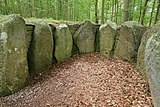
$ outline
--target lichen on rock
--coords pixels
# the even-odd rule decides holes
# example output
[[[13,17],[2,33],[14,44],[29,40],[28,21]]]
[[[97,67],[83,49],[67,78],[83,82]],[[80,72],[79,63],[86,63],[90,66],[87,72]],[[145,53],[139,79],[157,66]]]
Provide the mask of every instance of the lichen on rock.
[[[137,58],[137,62],[136,67],[140,73],[144,78],[147,82],[148,79],[147,78],[146,69],[144,61],[145,53],[145,49],[147,41],[152,35],[155,31],[156,33],[159,28],[160,28],[160,24],[158,24],[154,26],[146,31],[142,37],[140,46],[139,46]]]
[[[56,61],[61,61],[66,60],[70,58],[72,54],[73,41],[72,36],[67,25],[65,24],[60,24],[60,25],[56,27],[56,30],[54,38],[55,42],[55,50],[54,54],[56,59],[58,60]]]
[[[32,38],[28,52],[28,60],[29,70],[31,74],[37,74],[48,69],[52,64],[53,50],[53,44],[54,46],[53,40],[52,31],[49,25],[47,24],[49,23],[43,22],[36,22],[35,25],[34,32],[32,36],[33,36]]]
[[[114,25],[116,24],[112,22],[108,22],[110,23],[107,23],[101,26],[99,30],[100,30],[100,53],[105,56],[109,57],[113,56],[114,51],[114,47],[116,39],[117,31],[116,32],[117,26]]]
[[[122,26],[118,28],[118,34],[116,44],[115,52],[114,57],[119,58],[123,60],[127,61],[133,64],[136,64],[137,60],[137,56],[138,50],[141,40],[142,36],[146,30],[147,29],[143,26],[133,21],[129,21],[125,22]]]
[[[95,28],[94,24],[87,20],[85,20],[78,30],[77,30],[73,36],[74,42],[78,48],[80,54],[81,52],[81,54],[86,53],[95,52]]]
[[[153,102],[155,107],[159,107],[160,105],[160,26],[157,26],[157,30],[151,34],[153,35],[148,39],[145,50],[145,62],[147,74],[150,87],[151,93],[153,98]]]
[[[25,21],[20,16],[16,15],[8,15],[6,16],[1,16],[0,19],[0,96],[8,95],[14,93],[18,91],[24,87],[28,81],[29,73],[28,71],[27,58],[26,42],[25,38],[26,32],[25,25]],[[16,47],[16,51],[14,51],[15,49]]]

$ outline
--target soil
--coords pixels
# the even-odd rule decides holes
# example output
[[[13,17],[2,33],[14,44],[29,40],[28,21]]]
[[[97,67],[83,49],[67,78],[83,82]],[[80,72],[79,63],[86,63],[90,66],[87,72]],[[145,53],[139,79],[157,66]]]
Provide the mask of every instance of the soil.
[[[67,61],[61,62],[55,64],[48,70],[38,75],[31,78],[29,85],[17,93],[9,96],[4,97],[0,97],[0,107],[153,107],[152,100],[149,90],[148,84],[140,75],[132,65],[127,62],[116,59],[105,58],[98,53],[90,53],[92,54],[87,54],[73,57]]]

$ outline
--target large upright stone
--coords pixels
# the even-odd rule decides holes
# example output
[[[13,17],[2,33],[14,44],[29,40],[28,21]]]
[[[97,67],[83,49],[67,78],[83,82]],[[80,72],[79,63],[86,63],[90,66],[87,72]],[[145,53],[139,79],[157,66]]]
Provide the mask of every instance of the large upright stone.
[[[73,36],[77,30],[80,26],[80,24],[68,24],[68,27],[72,36],[73,38]],[[78,48],[74,42],[73,40],[73,42],[72,55],[79,54],[78,49]]]
[[[151,93],[153,99],[154,107],[160,107],[160,26],[158,27],[156,32],[152,31],[153,33],[152,35],[147,42],[145,52],[145,62],[147,71],[148,79],[150,87]]]
[[[113,56],[114,47],[116,39],[116,35],[117,33],[116,32],[117,26],[114,26],[116,25],[112,22],[113,23],[109,22],[111,23],[107,23],[101,26],[99,30],[100,30],[100,53],[103,55],[108,57]]]
[[[141,40],[141,38],[146,29],[145,27],[133,21],[127,21],[129,22],[125,22],[122,26],[123,27],[118,28],[118,34],[117,39],[116,46],[115,50],[114,55],[116,58],[120,58],[120,59],[128,61],[133,64],[135,64],[137,59],[137,54],[138,50]]]
[[[54,36],[55,42],[55,50],[54,54],[57,60],[58,61],[62,61],[70,58],[71,57],[73,44],[72,36],[67,25],[63,24],[60,24],[60,25],[56,27],[55,38]]]
[[[20,17],[16,15],[9,15],[7,16],[1,16],[0,19],[0,96],[7,95],[11,94],[18,91],[23,88],[26,84],[28,80],[29,75],[28,71],[27,60],[27,52],[25,35],[26,35],[25,21]]]
[[[87,53],[94,52],[95,50],[95,28],[94,23],[93,25],[90,21],[86,20],[85,20],[78,30],[76,31],[73,37],[74,38],[74,42],[78,48],[79,49],[79,53]]]
[[[159,27],[160,29],[160,24],[158,24],[152,27],[152,28],[147,30],[142,37],[140,46],[139,46],[137,59],[137,63],[136,67],[140,73],[144,78],[146,80],[147,80],[146,69],[144,61],[144,55],[145,57],[144,53],[145,55],[145,49],[147,41],[152,35],[155,31],[156,33]]]
[[[36,25],[35,26],[34,31],[30,45],[28,54],[28,58],[29,70],[31,74],[37,74],[48,69],[50,67],[52,63],[53,51],[53,39],[52,32],[50,27],[47,23],[43,22],[38,22],[34,24]]]

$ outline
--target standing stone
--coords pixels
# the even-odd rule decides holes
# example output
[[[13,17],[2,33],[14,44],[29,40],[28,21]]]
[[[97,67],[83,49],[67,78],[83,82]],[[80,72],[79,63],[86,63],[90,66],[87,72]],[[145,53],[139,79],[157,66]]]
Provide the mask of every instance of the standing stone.
[[[155,32],[154,32],[147,42],[145,52],[145,62],[148,78],[149,83],[152,97],[153,99],[154,107],[160,107],[160,26],[156,29],[159,29]]]
[[[0,96],[8,95],[16,92],[23,88],[26,84],[28,80],[29,75],[28,71],[27,58],[27,52],[25,34],[26,36],[26,29],[25,22],[22,18],[17,15],[9,15],[7,16],[1,16],[0,19]]]
[[[85,20],[78,30],[77,30],[73,36],[74,42],[78,48],[79,49],[79,53],[87,53],[94,52],[95,50],[95,28],[94,23],[93,25],[90,21],[86,20]]]
[[[52,32],[50,27],[47,23],[43,22],[39,22],[35,23],[35,26],[33,35],[30,45],[28,54],[28,58],[29,70],[31,74],[37,74],[43,71],[48,69],[51,65],[52,64],[53,50],[53,39]]]
[[[54,36],[55,42],[55,50],[54,54],[57,60],[58,61],[62,61],[70,58],[71,57],[73,44],[72,36],[67,25],[63,24],[60,24],[60,25],[56,27],[55,38]]]
[[[139,46],[137,59],[137,63],[136,67],[140,73],[144,78],[147,82],[147,77],[145,63],[144,63],[145,49],[147,41],[152,35],[155,31],[156,33],[159,27],[160,29],[160,24],[158,24],[152,27],[152,28],[147,30],[142,37],[140,46]]]
[[[115,52],[114,57],[119,58],[123,60],[128,61],[133,64],[135,64],[137,60],[137,54],[138,50],[141,40],[141,38],[146,29],[145,27],[133,21],[127,21],[129,22],[125,22],[122,26],[123,27],[118,28],[118,34],[116,44]]]
[[[73,38],[73,36],[77,30],[80,26],[80,24],[68,24],[68,27],[72,36]],[[73,40],[73,42],[72,55],[79,54],[78,49],[78,48],[74,42]]]
[[[107,23],[103,25],[102,25],[99,30],[100,30],[100,53],[103,55],[108,57],[113,56],[114,47],[116,39],[116,35],[117,33],[116,32],[117,26],[114,25],[116,24],[108,23],[110,24]]]

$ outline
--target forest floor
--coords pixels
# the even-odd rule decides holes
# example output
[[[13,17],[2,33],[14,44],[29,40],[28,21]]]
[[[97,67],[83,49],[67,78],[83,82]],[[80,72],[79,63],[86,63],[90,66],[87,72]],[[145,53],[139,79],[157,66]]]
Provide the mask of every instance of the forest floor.
[[[106,58],[97,53],[92,53],[90,54],[82,55],[73,57],[67,61],[62,62],[54,64],[53,65],[50,70],[40,74],[38,76],[31,79],[30,84],[19,92],[9,96],[5,97],[0,97],[0,107],[153,107],[152,100],[149,90],[147,82],[145,82],[133,66],[126,62],[119,60]]]

